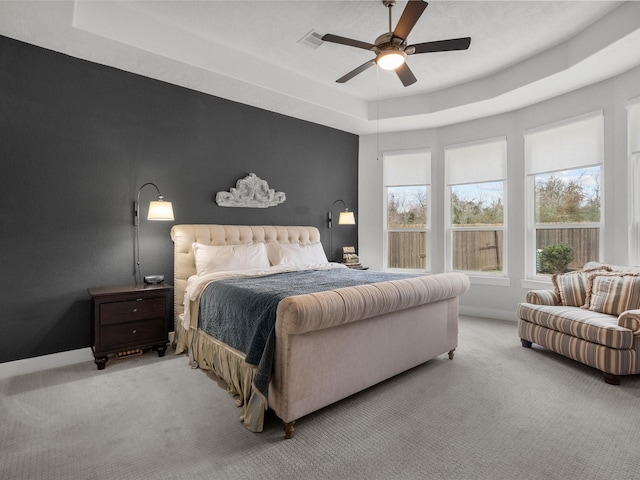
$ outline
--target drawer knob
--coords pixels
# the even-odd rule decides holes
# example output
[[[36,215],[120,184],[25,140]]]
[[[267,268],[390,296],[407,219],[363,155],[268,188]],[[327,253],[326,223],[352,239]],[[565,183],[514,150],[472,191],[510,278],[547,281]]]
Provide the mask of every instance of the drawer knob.
[[[134,313],[137,312],[137,308],[134,308],[133,311]]]
[[[132,334],[136,334],[137,332],[137,331],[135,328],[132,332]]]
[[[141,302],[139,301],[143,301],[143,298],[137,298],[136,301]]]

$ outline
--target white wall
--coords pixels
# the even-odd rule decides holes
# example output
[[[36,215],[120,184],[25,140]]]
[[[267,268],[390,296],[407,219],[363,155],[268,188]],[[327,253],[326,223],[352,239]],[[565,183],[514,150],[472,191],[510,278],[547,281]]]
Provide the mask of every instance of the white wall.
[[[506,135],[508,144],[507,217],[508,238],[507,245],[509,286],[496,286],[473,283],[470,291],[461,298],[461,312],[470,314],[516,320],[516,306],[524,297],[531,284],[522,285],[525,275],[525,245],[524,158],[524,131],[533,128],[594,111],[603,110],[605,122],[605,161],[603,175],[604,220],[605,224],[603,240],[604,261],[615,264],[626,264],[628,260],[628,192],[627,115],[625,102],[640,95],[640,66],[616,77],[517,111],[454,125],[433,129],[360,136],[359,167],[359,255],[361,263],[375,269],[382,269],[383,220],[382,152],[430,148],[432,153],[432,234],[431,243],[432,273],[444,271],[444,224],[443,209],[444,187],[444,146]]]

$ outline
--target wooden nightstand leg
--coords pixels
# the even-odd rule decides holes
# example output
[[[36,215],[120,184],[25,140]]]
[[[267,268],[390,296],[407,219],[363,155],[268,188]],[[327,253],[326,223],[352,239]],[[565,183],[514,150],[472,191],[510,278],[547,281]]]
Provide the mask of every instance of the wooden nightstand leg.
[[[108,360],[108,356],[103,356],[105,357],[94,357],[94,362],[96,363],[98,371],[99,370],[103,370],[105,367]]]

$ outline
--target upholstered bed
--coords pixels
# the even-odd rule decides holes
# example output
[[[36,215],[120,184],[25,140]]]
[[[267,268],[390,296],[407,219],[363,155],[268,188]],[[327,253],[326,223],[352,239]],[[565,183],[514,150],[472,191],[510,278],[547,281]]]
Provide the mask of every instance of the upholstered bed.
[[[175,343],[176,353],[188,352],[193,365],[212,372],[226,383],[242,412],[243,423],[252,431],[262,431],[265,410],[270,407],[283,422],[286,438],[292,437],[294,421],[308,414],[445,353],[451,358],[457,345],[458,319],[458,297],[469,288],[468,277],[458,273],[427,275],[393,276],[383,281],[374,275],[374,284],[356,276],[367,273],[354,271],[338,264],[328,264],[321,248],[319,231],[315,227],[281,226],[175,225],[170,233],[174,242]],[[234,282],[253,282],[258,277],[267,279],[295,274],[293,282],[315,273],[331,276],[345,275],[354,284],[321,292],[319,285],[309,293],[282,295],[277,301],[271,339],[259,365],[245,362],[248,353],[216,337],[203,327],[206,314],[225,303],[219,298],[204,300],[216,288],[239,288]],[[251,262],[238,261],[238,254],[251,256]]]

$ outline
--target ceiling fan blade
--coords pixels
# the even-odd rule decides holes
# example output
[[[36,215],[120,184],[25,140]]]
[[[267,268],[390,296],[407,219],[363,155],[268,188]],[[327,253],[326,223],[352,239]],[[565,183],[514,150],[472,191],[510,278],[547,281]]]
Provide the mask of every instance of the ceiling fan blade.
[[[375,59],[372,59],[353,70],[337,80],[335,81],[338,83],[344,83],[357,75],[361,73],[375,64]]]
[[[428,3],[421,0],[409,0],[399,20],[393,33],[394,36],[406,40],[409,34],[428,5]]]
[[[464,37],[462,38],[452,39],[428,42],[412,45],[406,48],[408,54],[410,54],[410,49],[414,49],[413,54],[460,50],[464,50],[468,49],[471,41],[471,37]]]
[[[370,50],[375,47],[375,45],[364,42],[357,40],[352,39],[331,34],[326,34],[322,36],[321,40],[325,41],[363,49]]]
[[[395,71],[405,87],[406,87],[416,82],[417,80],[409,67],[406,62],[399,66]]]

